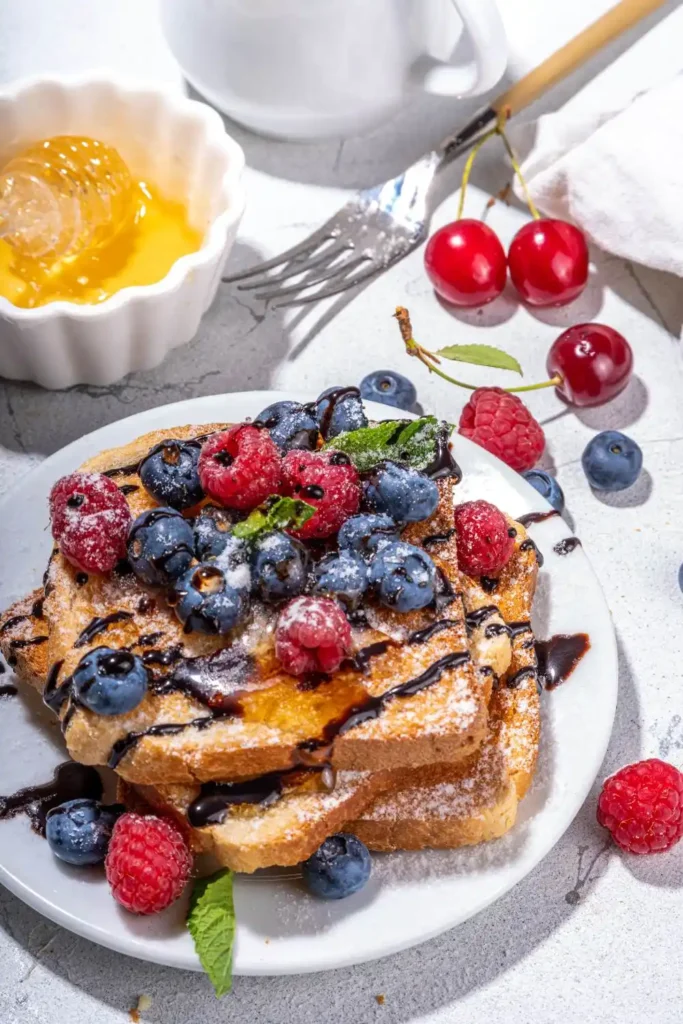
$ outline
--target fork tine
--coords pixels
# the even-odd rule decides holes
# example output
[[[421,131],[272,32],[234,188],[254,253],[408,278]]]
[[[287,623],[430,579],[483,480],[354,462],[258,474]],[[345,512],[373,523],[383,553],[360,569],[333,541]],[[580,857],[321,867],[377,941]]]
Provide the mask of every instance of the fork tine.
[[[295,294],[336,277],[341,273],[344,276],[357,267],[368,260],[369,256],[361,255],[354,259],[343,261],[337,261],[333,266],[313,277],[302,281],[291,286],[257,294],[256,298],[266,300],[277,299]]]
[[[334,227],[328,222],[297,245],[269,260],[255,265],[237,273],[223,277],[222,282],[230,283],[248,278],[274,268],[296,257],[315,252],[323,241],[330,239],[336,239],[339,235],[339,229]]]
[[[302,274],[314,269],[322,264],[328,265],[345,252],[354,249],[354,244],[350,242],[340,246],[326,247],[316,256],[305,260],[301,259],[298,266],[296,260],[290,269],[285,268],[282,272],[269,276],[265,275],[237,286],[239,291],[253,290],[270,286],[276,286],[286,279]],[[302,283],[299,287],[304,287]]]
[[[374,276],[384,267],[373,262],[365,271],[349,278],[345,275],[339,280],[333,282],[323,289],[308,295],[290,298],[283,302],[277,302],[272,308],[280,308],[306,304],[319,301],[350,289]]]

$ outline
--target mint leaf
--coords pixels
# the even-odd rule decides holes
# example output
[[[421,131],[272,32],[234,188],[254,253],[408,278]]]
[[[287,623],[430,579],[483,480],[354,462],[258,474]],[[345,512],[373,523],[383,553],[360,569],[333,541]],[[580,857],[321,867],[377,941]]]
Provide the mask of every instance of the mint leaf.
[[[390,420],[371,426],[338,435],[324,445],[323,449],[337,449],[348,455],[359,472],[367,472],[385,459],[393,460],[419,470],[427,468],[433,461],[437,453],[437,442],[440,434],[451,431],[450,426],[432,416],[413,420]]]
[[[195,880],[187,921],[187,926],[192,936],[199,959],[213,986],[217,997],[221,997],[230,991],[232,986],[232,951],[236,924],[233,899],[233,876],[231,871],[224,869],[207,878]]]
[[[453,345],[438,350],[435,354],[449,360],[513,371],[523,376],[523,372],[519,363],[515,358],[502,350],[492,346],[480,344],[468,344],[466,345]]]
[[[249,541],[254,541],[261,533],[289,528],[298,529],[314,515],[316,510],[313,506],[299,499],[295,499],[273,495],[260,506],[251,512],[247,519],[236,524],[233,528],[232,532],[234,536]]]

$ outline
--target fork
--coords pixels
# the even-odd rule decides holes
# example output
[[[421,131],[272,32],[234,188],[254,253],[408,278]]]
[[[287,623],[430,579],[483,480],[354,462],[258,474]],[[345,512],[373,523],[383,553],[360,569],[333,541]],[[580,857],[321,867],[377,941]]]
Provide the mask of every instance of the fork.
[[[237,289],[254,291],[260,300],[277,300],[276,308],[320,301],[357,286],[401,260],[425,239],[429,224],[428,196],[435,176],[494,128],[503,112],[506,118],[523,109],[619,35],[663,4],[665,0],[622,0],[618,4],[521,79],[461,129],[396,177],[382,184],[359,192],[320,228],[300,243],[270,260],[224,278],[223,282],[239,282]]]

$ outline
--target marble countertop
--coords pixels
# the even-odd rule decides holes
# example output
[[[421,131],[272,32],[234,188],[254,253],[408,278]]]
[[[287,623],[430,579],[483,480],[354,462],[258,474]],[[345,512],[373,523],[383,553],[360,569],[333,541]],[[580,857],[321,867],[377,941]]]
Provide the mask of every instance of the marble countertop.
[[[532,315],[505,295],[481,315],[449,315],[432,295],[418,251],[351,300],[345,297],[323,310],[269,310],[225,287],[203,321],[196,341],[173,353],[163,366],[106,388],[83,386],[56,393],[17,383],[0,383],[0,494],[51,452],[102,424],[178,398],[257,388],[295,388],[317,393],[325,386],[356,380],[373,369],[391,366],[413,377],[425,408],[455,418],[464,399],[456,389],[425,374],[403,354],[391,313],[398,302],[411,308],[416,336],[428,343],[481,340],[506,348],[519,358],[529,379],[541,379],[546,349],[563,326],[581,319],[600,319],[627,335],[636,353],[636,375],[625,394],[606,407],[574,414],[547,391],[528,400],[547,433],[546,464],[554,468],[567,496],[569,513],[604,586],[616,624],[620,661],[620,697],[613,735],[601,776],[638,757],[659,755],[683,766],[683,723],[678,666],[683,656],[677,574],[683,551],[683,495],[679,467],[683,454],[681,336],[683,293],[680,281],[596,251],[590,288],[571,310]],[[683,989],[676,953],[683,942],[680,888],[683,878],[683,844],[665,857],[638,860],[617,855],[594,822],[596,787],[569,831],[535,871],[490,909],[437,940],[380,962],[325,974],[285,978],[238,978],[231,996],[217,1004],[204,977],[127,959],[70,935],[0,889],[0,1019],[8,1024],[122,1024],[143,992],[153,1000],[141,1019],[159,1024],[345,1021],[506,1024],[668,1022],[679,1018]],[[454,126],[452,101],[414,103],[401,117],[366,138],[304,146],[269,142],[229,126],[247,152],[249,204],[233,259],[235,268],[289,246],[329,216],[352,188],[376,183],[396,173]],[[180,77],[158,31],[154,1],[121,0],[107,5],[74,0],[26,0],[0,6],[0,82],[31,73],[110,67],[181,87]],[[578,0],[550,8],[546,0],[499,0],[511,43],[510,75],[518,77],[612,4],[607,0]],[[645,468],[636,486],[619,496],[592,493],[581,471],[580,454],[593,433],[609,426],[627,431],[644,448]],[[510,175],[494,145],[478,161],[467,206],[476,217]],[[434,227],[454,218],[460,167],[453,167],[439,181]],[[488,216],[505,243],[523,221],[523,211],[497,203]],[[596,72],[595,63],[558,88],[537,110],[555,109]],[[619,55],[633,35],[601,56],[598,69]],[[494,371],[472,368],[471,380],[496,383]],[[461,104],[457,122],[476,106]],[[657,19],[678,5],[670,1]]]

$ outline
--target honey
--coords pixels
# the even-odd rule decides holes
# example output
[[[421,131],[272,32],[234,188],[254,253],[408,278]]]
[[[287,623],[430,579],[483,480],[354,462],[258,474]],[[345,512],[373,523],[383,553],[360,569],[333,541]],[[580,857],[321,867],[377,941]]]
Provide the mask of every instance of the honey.
[[[95,140],[72,137],[59,137],[38,143],[11,161],[0,173],[0,199],[0,253],[0,295],[18,307],[33,308],[57,301],[98,305],[126,287],[153,284],[162,280],[179,257],[197,251],[202,243],[202,232],[190,224],[184,203],[164,196],[147,181],[134,181],[116,151]]]

